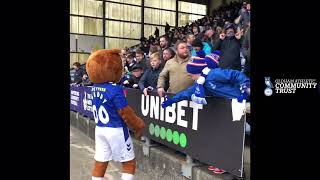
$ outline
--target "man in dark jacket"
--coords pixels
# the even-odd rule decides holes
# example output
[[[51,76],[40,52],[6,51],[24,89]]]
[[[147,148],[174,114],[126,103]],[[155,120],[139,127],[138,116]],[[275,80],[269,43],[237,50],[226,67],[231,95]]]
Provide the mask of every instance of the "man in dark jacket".
[[[165,36],[161,36],[160,39],[160,46],[161,50],[159,51],[160,55],[160,60],[163,61],[163,50],[169,47],[168,37],[164,35]]]
[[[170,24],[169,26],[168,22],[166,22],[165,31],[166,35],[170,29]]]
[[[164,67],[167,61],[171,59],[175,56],[175,51],[171,48],[170,47],[163,50],[163,55],[162,57],[163,61],[161,61],[161,66]],[[160,53],[159,54],[160,56]],[[161,57],[160,58],[161,60]]]
[[[213,49],[214,50],[219,50],[221,51],[220,62],[220,67],[223,68],[227,68],[235,70],[241,70],[240,50],[240,46],[241,32],[234,33],[236,32],[235,24],[229,23],[225,25],[225,32],[227,33],[222,33],[220,34],[220,38],[217,42]]]
[[[250,4],[246,4],[246,7],[244,11],[241,11],[240,18],[239,22],[240,22],[242,28],[245,28],[248,24],[250,21],[250,14],[251,6]]]
[[[156,29],[154,33],[154,34],[156,38],[159,37],[159,30],[156,26]]]
[[[76,63],[73,63],[73,67],[75,70],[74,79],[73,83],[78,84],[80,84],[82,82],[82,78],[85,73],[85,70],[79,66],[81,66],[82,65],[78,62],[74,62]]]
[[[210,38],[211,46],[213,50],[213,46],[216,44],[219,39],[219,37],[220,33],[217,31],[217,27],[213,27],[212,30],[213,28],[213,34]]]
[[[150,63],[146,61],[148,60],[146,58],[143,51],[139,49],[137,50],[136,51],[135,56],[136,60],[136,64],[140,65],[143,69],[144,71],[148,68],[150,67]]]

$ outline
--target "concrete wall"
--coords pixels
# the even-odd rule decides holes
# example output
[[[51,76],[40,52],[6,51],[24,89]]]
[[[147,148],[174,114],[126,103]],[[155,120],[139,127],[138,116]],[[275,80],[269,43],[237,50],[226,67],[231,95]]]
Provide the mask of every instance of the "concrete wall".
[[[157,144],[150,148],[149,158],[143,154],[143,142],[139,140],[133,138],[134,149],[137,162],[137,168],[143,172],[144,172],[146,176],[152,177],[152,180],[188,180],[188,178],[182,176],[182,166],[186,164],[186,160],[185,155],[161,145]],[[198,165],[192,168],[192,180],[235,180],[234,176],[228,173],[217,175],[206,169],[208,166],[197,161]],[[89,120],[88,118],[78,114],[77,112],[70,111],[70,125],[80,130],[89,137],[94,140],[94,134],[95,124],[93,120]],[[247,157],[249,154],[247,151]],[[251,180],[248,177],[247,180]]]

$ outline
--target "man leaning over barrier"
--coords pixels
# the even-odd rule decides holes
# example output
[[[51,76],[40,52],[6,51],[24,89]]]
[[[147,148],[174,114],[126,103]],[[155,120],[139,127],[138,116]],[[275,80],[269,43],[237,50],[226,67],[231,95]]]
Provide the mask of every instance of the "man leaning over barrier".
[[[207,104],[204,95],[209,96],[222,97],[226,98],[231,99],[237,98],[240,103],[249,96],[250,92],[250,81],[248,77],[243,73],[239,71],[235,70],[227,69],[222,69],[218,67],[219,61],[213,58],[211,54],[204,57],[206,58],[198,57],[194,57],[191,62],[188,63],[186,67],[188,74],[195,82],[192,86],[184,90],[179,92],[172,98],[166,96],[166,100],[162,104],[163,108],[170,106],[174,103],[184,100],[191,100],[199,104]],[[208,64],[212,65],[209,67],[215,67],[212,64],[215,64],[216,68],[208,68]],[[201,79],[202,78],[202,82],[196,81]]]
[[[221,97],[232,99],[237,98],[240,103],[249,96],[250,92],[250,82],[247,76],[241,72],[236,70],[226,69],[222,69],[218,67],[219,62],[218,59],[218,52],[203,57],[204,52],[197,52],[197,57],[193,57],[192,61],[187,64],[186,68],[189,76],[195,81],[193,86],[177,93],[173,98],[166,96],[166,100],[162,103],[162,107],[165,108],[172,105],[174,103],[184,100],[191,100],[199,104],[207,104],[207,103],[203,95]],[[221,174],[225,172],[224,170],[218,168],[210,165],[208,169],[212,171],[217,174]]]

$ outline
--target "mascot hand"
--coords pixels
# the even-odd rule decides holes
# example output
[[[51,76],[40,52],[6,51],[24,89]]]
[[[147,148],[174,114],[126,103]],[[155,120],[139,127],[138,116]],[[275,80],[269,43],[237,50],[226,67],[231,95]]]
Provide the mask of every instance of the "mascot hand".
[[[244,84],[242,84],[240,88],[241,93],[239,97],[237,97],[238,102],[242,103],[244,101],[242,100],[247,100],[247,99],[250,95],[250,85]]]
[[[201,97],[198,97],[194,94],[192,94],[191,99],[192,101],[198,104],[202,104],[206,105],[207,103],[206,99]]]
[[[237,98],[238,102],[240,103],[244,102],[242,101],[247,99],[249,95],[248,95],[247,91],[242,92],[244,93],[240,93],[242,94],[238,97]]]
[[[194,95],[197,97],[204,98],[205,94],[204,93],[204,88],[202,84],[198,84],[197,82]]]
[[[137,127],[133,129],[134,133],[134,135],[136,138],[140,138],[143,134],[143,131],[145,127],[145,125],[143,121],[143,120],[138,117],[140,119],[138,125],[137,123]]]
[[[130,106],[126,106],[126,107],[120,110],[118,110],[119,115],[120,115],[130,130],[131,129],[134,133],[135,137],[138,138],[142,136],[143,130],[145,126],[144,121],[136,115],[132,108]]]

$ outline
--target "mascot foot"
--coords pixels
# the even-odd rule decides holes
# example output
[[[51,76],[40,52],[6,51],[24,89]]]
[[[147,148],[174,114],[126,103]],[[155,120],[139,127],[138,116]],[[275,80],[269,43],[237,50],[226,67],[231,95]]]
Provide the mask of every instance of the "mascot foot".
[[[104,180],[104,178],[102,177],[96,177],[92,176],[92,180]]]
[[[122,175],[121,179],[124,180],[134,180],[134,175],[136,166],[136,162],[134,158],[133,160],[125,162],[122,163]]]
[[[134,175],[126,173],[122,173],[121,180],[134,180]]]

